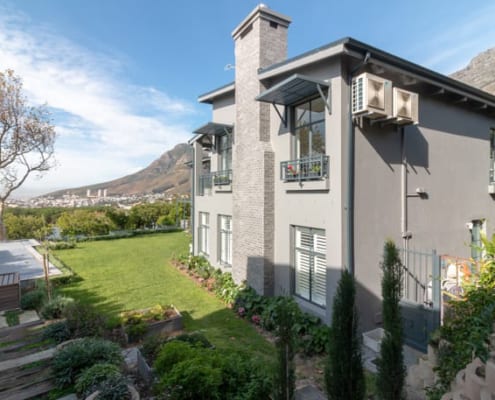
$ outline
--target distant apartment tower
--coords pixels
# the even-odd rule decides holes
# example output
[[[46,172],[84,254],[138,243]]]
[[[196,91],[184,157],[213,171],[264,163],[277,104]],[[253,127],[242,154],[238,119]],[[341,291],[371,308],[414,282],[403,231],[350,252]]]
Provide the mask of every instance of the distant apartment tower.
[[[108,191],[109,190],[105,189],[103,191],[103,197],[106,198],[108,193]]]
[[[91,189],[87,189],[86,193],[86,197],[89,197],[87,198],[91,197]]]

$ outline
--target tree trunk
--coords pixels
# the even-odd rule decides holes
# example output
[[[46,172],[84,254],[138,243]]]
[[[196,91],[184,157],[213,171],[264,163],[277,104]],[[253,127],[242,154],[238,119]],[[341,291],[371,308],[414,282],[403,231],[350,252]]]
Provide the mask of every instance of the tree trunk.
[[[0,200],[0,241],[6,241],[7,239],[6,228],[4,224],[4,218],[5,202],[2,200]]]

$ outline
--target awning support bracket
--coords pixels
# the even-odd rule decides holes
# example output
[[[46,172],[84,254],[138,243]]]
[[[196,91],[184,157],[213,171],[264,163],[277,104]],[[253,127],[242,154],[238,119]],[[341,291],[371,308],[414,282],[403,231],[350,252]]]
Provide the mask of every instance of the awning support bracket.
[[[332,113],[331,108],[332,105],[331,100],[331,86],[329,83],[328,87],[327,96],[325,96],[320,84],[318,83],[317,82],[316,86],[321,98],[324,102],[325,106],[326,107],[328,112],[331,116]]]
[[[279,117],[285,128],[286,126],[287,128],[287,106],[284,106],[284,115],[282,115],[277,106],[275,102],[271,102],[272,105]]]

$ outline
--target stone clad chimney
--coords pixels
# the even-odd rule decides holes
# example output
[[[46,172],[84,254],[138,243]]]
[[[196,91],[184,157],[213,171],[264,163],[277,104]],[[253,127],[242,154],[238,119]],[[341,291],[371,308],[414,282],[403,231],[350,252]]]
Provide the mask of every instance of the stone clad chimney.
[[[246,280],[259,294],[273,295],[274,223],[274,183],[275,175],[274,154],[270,140],[270,105],[254,100],[265,88],[258,78],[258,70],[287,59],[287,31],[291,19],[273,11],[262,4],[254,9],[239,25],[232,33],[235,44],[235,82],[236,116],[234,132],[233,162],[233,273],[236,281]]]

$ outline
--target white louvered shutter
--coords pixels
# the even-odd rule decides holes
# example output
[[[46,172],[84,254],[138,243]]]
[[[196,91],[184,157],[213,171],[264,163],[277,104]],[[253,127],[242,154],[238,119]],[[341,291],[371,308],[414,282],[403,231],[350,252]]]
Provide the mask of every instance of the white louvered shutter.
[[[320,305],[325,306],[326,304],[326,237],[324,231],[315,231],[313,236],[314,242],[314,250],[316,254],[314,256],[314,269],[312,291],[313,289],[312,298],[313,302]]]

